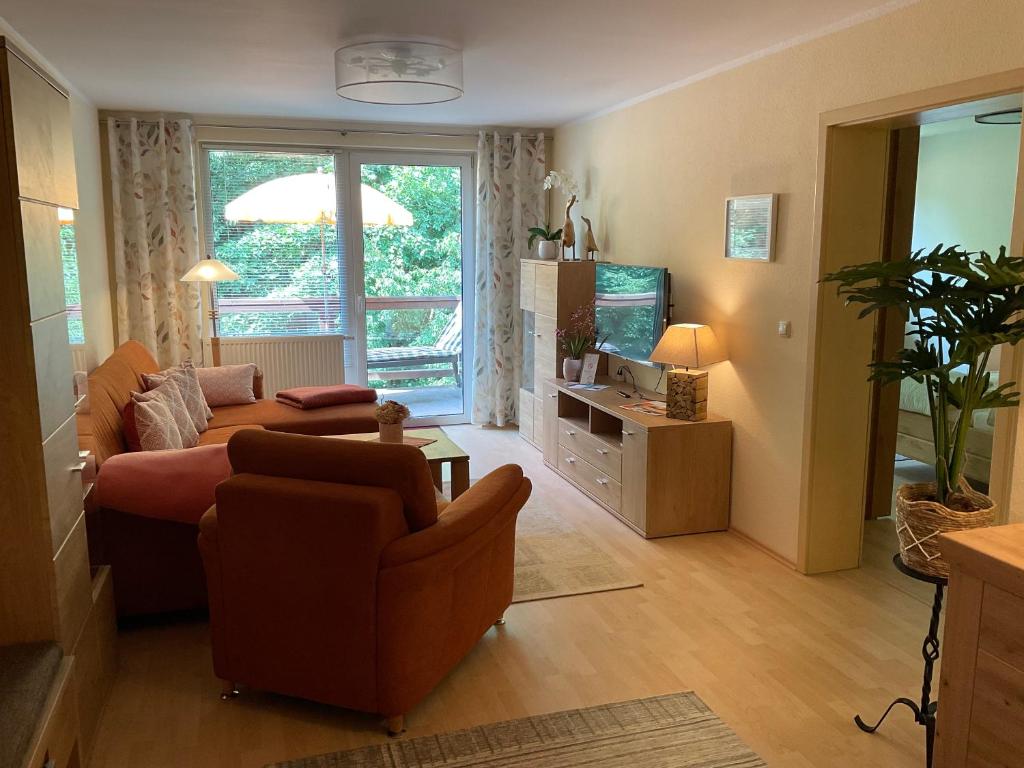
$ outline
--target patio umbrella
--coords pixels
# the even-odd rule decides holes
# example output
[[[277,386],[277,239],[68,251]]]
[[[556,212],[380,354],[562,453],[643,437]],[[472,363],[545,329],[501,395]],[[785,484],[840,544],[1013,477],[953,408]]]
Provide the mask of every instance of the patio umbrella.
[[[337,198],[333,174],[316,172],[281,177],[264,183],[244,193],[225,206],[225,217],[228,221],[303,224],[316,223],[335,224]],[[412,214],[404,207],[368,185],[361,184],[362,220],[364,226],[411,226],[414,222]]]
[[[225,206],[225,219],[229,221],[298,224],[319,224],[322,266],[325,286],[323,323],[327,315],[327,261],[325,241],[325,227],[336,222],[337,199],[334,173],[317,172],[296,174],[271,180],[248,190]],[[404,207],[368,185],[361,184],[362,226],[411,226],[414,222],[412,214]]]

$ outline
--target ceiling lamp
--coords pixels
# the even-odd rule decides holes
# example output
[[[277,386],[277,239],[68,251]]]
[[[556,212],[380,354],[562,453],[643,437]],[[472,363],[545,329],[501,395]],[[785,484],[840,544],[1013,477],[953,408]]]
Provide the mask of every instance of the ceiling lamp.
[[[974,121],[979,124],[1001,124],[1006,125],[1021,124],[1022,120],[1022,110],[1019,108],[1015,109],[1005,110],[975,116]]]
[[[389,41],[385,42],[364,42],[345,45],[335,52],[336,91],[339,96],[350,100],[374,104],[399,105],[431,104],[455,100],[463,95],[462,51],[444,45],[415,41]]]

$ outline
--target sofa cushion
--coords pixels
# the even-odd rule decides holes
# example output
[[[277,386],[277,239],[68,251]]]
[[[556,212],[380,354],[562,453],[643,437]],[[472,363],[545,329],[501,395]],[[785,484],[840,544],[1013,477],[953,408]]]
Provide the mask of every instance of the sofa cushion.
[[[196,524],[202,515],[215,501],[215,486],[232,474],[225,444],[213,444],[187,449],[156,452],[123,453],[109,458],[102,466],[97,476],[96,491],[99,506],[135,515],[157,519]]]
[[[144,389],[140,376],[144,373],[157,373],[159,366],[143,345],[134,341],[129,341],[117,348],[112,355],[91,373],[88,380],[90,407],[88,434],[91,438],[89,448],[94,452],[98,466],[108,458],[127,450],[123,432],[122,413],[133,393]]]
[[[267,430],[312,435],[346,434],[378,431],[374,403],[365,403],[334,406],[310,410],[302,410],[270,400],[259,400],[255,403],[213,408],[214,415],[209,424],[210,429],[246,424],[262,424]]]
[[[139,401],[132,399],[125,407],[123,414],[124,434],[129,447],[134,452],[159,451],[185,448],[180,432],[167,402],[163,399],[154,399]]]
[[[232,435],[239,431],[246,429],[264,430],[263,425],[251,424],[241,424],[228,427],[224,427],[208,430],[199,437],[199,446],[207,445],[226,444]]]
[[[257,368],[253,363],[196,369],[205,399],[210,407],[234,405],[252,403],[256,401],[253,383]]]
[[[198,432],[193,422],[181,391],[174,379],[166,378],[162,384],[146,392],[132,393],[132,400],[137,404],[146,402],[159,401],[167,407],[174,421],[180,436],[181,448],[195,447],[198,442]]]
[[[196,369],[190,365],[184,365],[179,367],[166,369],[156,374],[143,374],[142,378],[147,390],[155,389],[169,379],[178,387],[193,425],[198,433],[205,432],[212,414],[202,391]]]

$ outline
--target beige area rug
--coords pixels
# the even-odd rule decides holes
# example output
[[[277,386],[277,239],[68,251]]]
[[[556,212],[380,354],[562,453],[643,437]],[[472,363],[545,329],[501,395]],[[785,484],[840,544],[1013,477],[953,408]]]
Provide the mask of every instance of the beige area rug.
[[[594,766],[606,768],[762,768],[767,765],[742,742],[693,692],[677,694],[536,716],[432,736],[400,740],[353,750],[275,764],[266,768],[567,768]]]
[[[541,501],[531,499],[519,514],[517,526],[514,603],[638,587],[643,583],[633,578],[617,560],[583,532],[545,507]]]

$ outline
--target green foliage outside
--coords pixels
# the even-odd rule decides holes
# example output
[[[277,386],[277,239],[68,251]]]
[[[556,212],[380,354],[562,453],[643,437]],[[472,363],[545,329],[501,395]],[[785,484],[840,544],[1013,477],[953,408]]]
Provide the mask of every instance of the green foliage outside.
[[[225,206],[248,190],[275,178],[311,172],[334,173],[334,157],[329,154],[309,154],[216,150],[209,152],[211,195],[210,217],[214,255],[239,273],[241,280],[218,284],[218,297],[306,298],[318,309],[288,313],[273,312],[241,313],[222,312],[219,329],[222,335],[281,335],[341,332],[341,319],[333,300],[324,311],[322,300],[339,296],[337,230],[333,223],[262,223],[230,222],[224,219]],[[414,217],[413,226],[374,226],[364,228],[365,290],[366,297],[437,296],[461,296],[461,173],[458,167],[389,165],[363,165],[361,181],[408,209]],[[451,308],[369,310],[366,315],[368,348],[434,344],[453,312]],[[393,387],[413,386],[420,382],[392,381],[385,384],[371,380],[371,384]],[[433,378],[421,382],[432,385],[454,385],[454,379]]]
[[[60,235],[62,266],[66,306],[81,306],[81,299],[75,233],[74,224],[60,224]],[[85,341],[83,321],[80,311],[74,316],[68,314],[68,328],[69,340],[71,344],[83,344]]]

